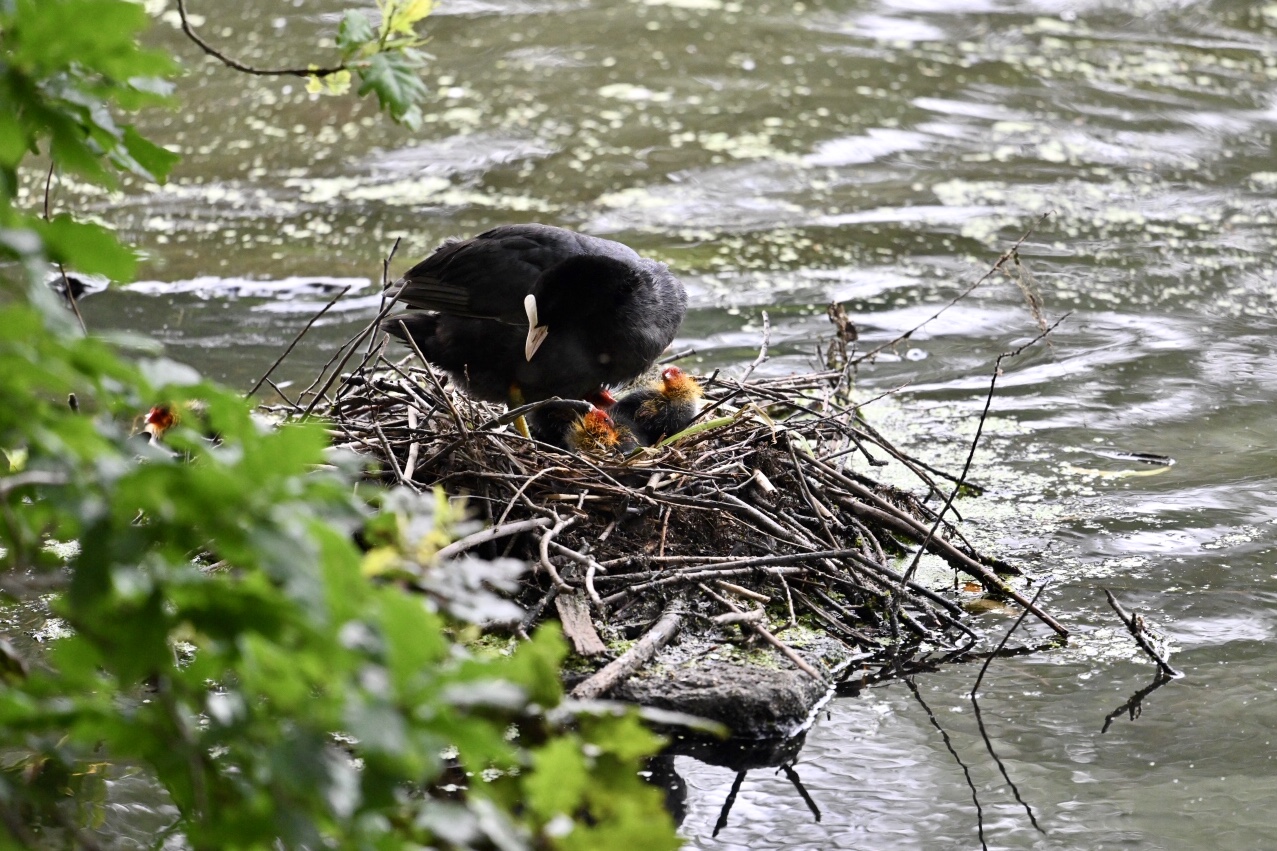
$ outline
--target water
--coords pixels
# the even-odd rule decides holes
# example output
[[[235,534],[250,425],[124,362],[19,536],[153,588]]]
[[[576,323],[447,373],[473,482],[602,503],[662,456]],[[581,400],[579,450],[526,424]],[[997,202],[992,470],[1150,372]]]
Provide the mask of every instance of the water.
[[[1020,252],[1052,320],[1071,312],[1051,339],[1006,364],[975,470],[991,496],[962,504],[976,538],[1053,581],[1043,601],[1076,631],[1069,648],[994,661],[981,688],[984,720],[1008,773],[1044,831],[1035,830],[983,746],[968,697],[976,666],[960,664],[915,677],[920,700],[899,680],[835,699],[809,733],[793,768],[820,814],[819,821],[783,771],[758,767],[744,775],[725,825],[713,835],[736,771],[680,756],[672,766],[685,784],[683,831],[694,848],[979,848],[973,795],[927,708],[971,771],[988,848],[1260,848],[1277,834],[1272,738],[1277,730],[1277,592],[1273,321],[1277,188],[1277,5],[1226,0],[1206,4],[1169,0],[878,0],[756,4],[721,0],[445,0],[431,24],[430,122],[417,134],[388,126],[368,103],[309,97],[296,81],[248,79],[206,62],[166,23],[156,37],[187,60],[180,112],[146,116],[143,129],[185,154],[171,186],[96,196],[62,184],[53,200],[105,217],[147,252],[140,285],[86,300],[91,327],[148,331],[210,375],[247,389],[333,290],[357,278],[352,301],[325,317],[278,375],[295,389],[370,315],[381,260],[400,236],[395,273],[448,237],[511,221],[543,220],[614,237],[672,264],[688,284],[693,306],[677,346],[696,346],[702,367],[747,363],[758,347],[763,309],[771,313],[775,370],[805,369],[830,299],[844,302],[871,348],[922,322],[971,284],[1046,212]],[[998,275],[861,374],[865,397],[908,385],[870,410],[928,458],[955,468],[973,434],[996,356],[1038,333],[1018,288]],[[306,65],[346,3],[196,2],[209,40],[258,65]],[[1138,718],[1104,719],[1154,677],[1103,601],[1107,587],[1169,634],[1186,677],[1151,694]],[[1014,613],[993,609],[979,619],[993,637],[1009,628]],[[1169,469],[1122,459],[1125,451],[1172,456]]]

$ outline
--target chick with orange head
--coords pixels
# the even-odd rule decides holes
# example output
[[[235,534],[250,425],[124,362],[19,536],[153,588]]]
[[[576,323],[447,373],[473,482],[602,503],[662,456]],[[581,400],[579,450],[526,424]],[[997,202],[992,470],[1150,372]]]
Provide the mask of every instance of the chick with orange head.
[[[704,391],[696,380],[678,367],[669,366],[662,371],[660,381],[625,394],[609,411],[616,422],[629,429],[641,444],[650,446],[687,428],[702,410]]]
[[[598,457],[624,456],[639,446],[635,437],[629,429],[617,423],[606,411],[596,408],[587,413],[574,425],[569,434],[570,448],[581,453]]]
[[[636,448],[637,442],[628,429],[619,427],[606,412],[586,402],[574,400],[556,400],[543,405],[530,413],[528,419],[531,436],[538,440],[575,453],[599,457],[610,457],[626,454]]]

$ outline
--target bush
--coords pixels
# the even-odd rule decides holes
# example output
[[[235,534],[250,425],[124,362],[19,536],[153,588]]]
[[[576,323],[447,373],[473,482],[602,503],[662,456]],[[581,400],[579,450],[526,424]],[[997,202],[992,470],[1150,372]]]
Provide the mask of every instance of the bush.
[[[31,152],[43,149],[55,166],[107,184],[121,168],[160,180],[174,158],[111,116],[162,99],[172,59],[136,46],[147,16],[129,0],[0,0],[0,251],[12,261],[2,268],[0,318],[0,563],[11,595],[29,574],[53,583],[48,605],[72,627],[40,660],[23,660],[9,643],[0,644],[1,818],[10,848],[64,842],[91,847],[103,779],[123,770],[142,770],[161,785],[179,814],[170,831],[195,848],[341,847],[664,848],[678,845],[658,791],[640,782],[637,767],[660,743],[631,714],[571,714],[562,704],[557,672],[565,646],[554,630],[541,630],[530,641],[475,653],[462,639],[478,634],[468,621],[502,615],[507,604],[486,588],[514,581],[522,565],[480,562],[434,564],[431,553],[460,528],[447,501],[360,489],[357,463],[332,453],[319,423],[278,428],[259,421],[240,395],[203,381],[190,368],[144,353],[126,357],[102,340],[82,336],[42,283],[49,260],[120,277],[132,270],[132,256],[105,230],[63,217],[45,221],[14,208],[18,168]],[[161,400],[180,415],[161,447],[134,433],[137,416]],[[64,567],[50,543],[77,542]],[[359,530],[380,546],[366,555],[353,542]]]

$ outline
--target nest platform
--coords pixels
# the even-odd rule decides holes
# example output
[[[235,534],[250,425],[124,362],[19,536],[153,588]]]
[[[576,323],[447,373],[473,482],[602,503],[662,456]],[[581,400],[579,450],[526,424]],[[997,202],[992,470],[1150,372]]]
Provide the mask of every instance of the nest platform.
[[[961,480],[900,451],[859,416],[847,368],[780,377],[700,376],[707,407],[689,429],[660,445],[620,457],[579,456],[522,436],[511,425],[517,412],[473,400],[450,386],[445,375],[411,357],[394,362],[372,352],[362,368],[344,376],[319,412],[329,418],[337,443],[377,459],[381,479],[418,489],[441,488],[484,520],[485,530],[447,546],[440,556],[516,557],[532,565],[514,599],[527,614],[509,630],[522,636],[546,618],[558,618],[575,652],[564,674],[574,697],[619,699],[719,720],[741,737],[782,737],[800,729],[839,678],[920,646],[961,654],[978,640],[954,587],[974,582],[998,599],[1014,600],[1063,636],[1065,629],[1023,595],[1020,568],[977,551],[946,517]],[[952,581],[939,588],[922,583],[917,569],[924,553],[952,567]],[[900,465],[918,486],[908,490],[882,483],[883,467]]]

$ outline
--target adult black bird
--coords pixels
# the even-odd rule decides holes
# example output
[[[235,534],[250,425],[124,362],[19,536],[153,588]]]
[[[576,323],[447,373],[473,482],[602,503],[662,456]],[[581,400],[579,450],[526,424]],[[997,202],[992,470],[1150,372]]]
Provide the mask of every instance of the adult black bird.
[[[703,390],[697,381],[677,367],[669,366],[662,371],[660,382],[636,389],[624,395],[609,412],[617,423],[628,428],[643,445],[652,445],[687,428],[703,408]]]
[[[608,388],[628,383],[642,373],[672,341],[686,312],[686,292],[664,264],[643,258],[621,243],[542,224],[523,224],[498,227],[471,239],[447,241],[395,284],[402,303],[417,309],[383,319],[383,329],[403,339],[410,337],[428,361],[448,372],[459,385],[476,398],[515,405],[558,396],[567,399],[587,399],[603,408],[614,402]]]

